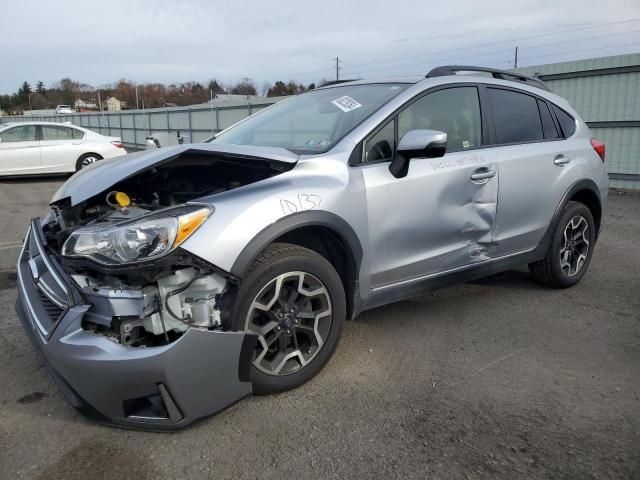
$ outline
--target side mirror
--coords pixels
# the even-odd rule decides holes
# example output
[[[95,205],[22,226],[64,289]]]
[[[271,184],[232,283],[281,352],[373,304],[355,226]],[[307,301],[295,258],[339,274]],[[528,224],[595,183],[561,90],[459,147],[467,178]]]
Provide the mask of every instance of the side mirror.
[[[425,130],[412,130],[406,133],[400,140],[397,150],[398,154],[391,163],[389,167],[390,172],[397,178],[401,178],[407,175],[410,159],[415,158],[437,158],[445,155],[447,143],[447,134],[440,131],[423,129]]]

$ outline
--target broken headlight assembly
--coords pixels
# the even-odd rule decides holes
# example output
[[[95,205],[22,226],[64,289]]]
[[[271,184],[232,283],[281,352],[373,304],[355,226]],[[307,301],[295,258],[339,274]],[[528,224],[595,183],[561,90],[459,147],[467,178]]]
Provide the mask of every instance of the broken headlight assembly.
[[[185,207],[164,212],[160,216],[156,214],[124,223],[114,224],[105,224],[83,227],[73,232],[64,243],[61,254],[66,257],[80,257],[89,258],[100,264],[109,265],[116,265],[141,262],[162,257],[180,245],[201,226],[214,210],[210,207],[198,206],[185,212]]]

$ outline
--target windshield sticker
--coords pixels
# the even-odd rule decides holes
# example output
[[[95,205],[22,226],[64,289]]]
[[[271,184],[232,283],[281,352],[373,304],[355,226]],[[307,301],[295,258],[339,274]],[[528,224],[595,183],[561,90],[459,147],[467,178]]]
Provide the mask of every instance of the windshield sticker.
[[[348,112],[356,109],[361,107],[362,105],[355,100],[348,96],[344,96],[339,98],[332,101],[331,103],[338,107],[344,112]]]

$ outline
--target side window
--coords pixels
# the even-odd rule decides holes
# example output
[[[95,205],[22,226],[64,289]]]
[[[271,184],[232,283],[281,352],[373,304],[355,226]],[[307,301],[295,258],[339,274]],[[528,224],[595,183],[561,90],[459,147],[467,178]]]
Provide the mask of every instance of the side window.
[[[365,155],[364,162],[371,162],[392,160],[396,149],[395,140],[395,120],[392,119],[380,130],[372,137],[365,142]]]
[[[400,140],[408,131],[418,129],[428,129],[442,131],[448,134],[447,147],[447,152],[452,152],[476,148],[481,145],[481,119],[478,92],[476,87],[456,87],[436,91],[425,96],[410,105],[398,115],[398,136]]]
[[[29,125],[25,126],[20,126],[8,129],[1,133],[0,136],[2,143],[17,142],[31,141],[35,141],[36,137],[36,127],[33,125]]]
[[[557,139],[561,137],[558,132],[554,121],[547,105],[546,102],[542,101],[538,98],[538,106],[542,122],[543,129],[544,139]]]
[[[63,140],[73,140],[73,130],[67,127],[51,126],[42,125],[42,141]]]
[[[570,137],[575,131],[576,127],[574,118],[567,113],[565,111],[554,105],[552,107],[558,120],[562,130],[564,138]]]
[[[542,140],[544,139],[541,120],[536,98],[529,95],[508,90],[488,88],[488,92],[493,112],[496,135],[496,144],[522,143]]]
[[[73,139],[80,139],[84,137],[84,133],[81,131],[74,128],[69,129],[71,130]]]

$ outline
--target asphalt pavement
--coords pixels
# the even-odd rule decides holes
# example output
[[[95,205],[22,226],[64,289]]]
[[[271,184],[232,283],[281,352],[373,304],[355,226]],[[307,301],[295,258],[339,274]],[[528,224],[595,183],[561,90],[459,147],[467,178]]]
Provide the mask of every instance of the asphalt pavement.
[[[335,356],[317,377],[299,389],[280,395],[248,398],[184,431],[168,434],[140,432],[100,426],[82,418],[63,398],[34,355],[15,314],[15,260],[30,217],[42,215],[61,179],[0,181],[0,447],[0,479],[246,478],[257,479],[374,478],[497,479],[540,478],[640,478],[640,196],[611,194],[605,214],[605,224],[588,273],[580,284],[567,290],[551,290],[532,282],[524,268],[372,310],[347,325]]]

